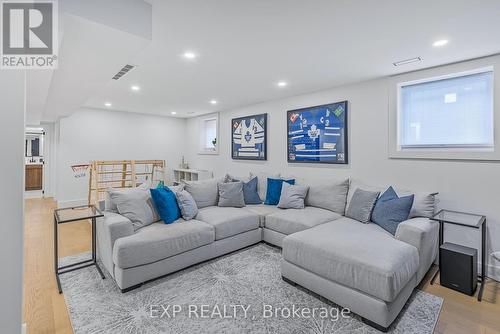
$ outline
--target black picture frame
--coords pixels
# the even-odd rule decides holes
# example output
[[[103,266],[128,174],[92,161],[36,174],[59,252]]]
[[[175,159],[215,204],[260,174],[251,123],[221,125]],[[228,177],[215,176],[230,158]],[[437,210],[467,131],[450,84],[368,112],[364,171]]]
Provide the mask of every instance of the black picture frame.
[[[237,160],[254,160],[263,161],[267,160],[267,113],[262,114],[257,114],[243,117],[233,118],[231,122],[231,151],[232,159]],[[263,133],[262,141],[254,145],[255,152],[250,145],[246,148],[252,151],[247,152],[241,151],[241,140],[245,139],[243,133],[241,138],[238,136],[237,129],[243,122],[252,124],[252,121],[256,122],[258,126],[262,127],[264,131],[258,131],[258,129],[252,129],[255,131],[250,134],[249,133],[250,139],[255,140],[257,134],[257,141],[261,141],[260,133]],[[250,128],[251,124],[247,127]]]
[[[340,164],[344,165],[349,164],[349,147],[348,143],[349,133],[349,125],[348,100],[343,101],[314,106],[291,110],[286,111],[287,133],[287,150],[286,154],[288,163],[325,164]],[[341,125],[335,128],[340,128],[338,136],[340,137],[341,145],[340,155],[341,153],[343,158],[339,160],[338,141],[335,144],[336,159],[321,159],[320,157],[316,160],[309,158],[297,159],[296,155],[294,156],[295,149],[291,148],[293,137],[290,130],[292,121],[291,116],[295,114],[300,115],[306,112],[311,112],[315,110],[331,108],[336,108],[341,105],[343,109],[343,115]],[[291,155],[295,157],[295,159],[291,159]]]

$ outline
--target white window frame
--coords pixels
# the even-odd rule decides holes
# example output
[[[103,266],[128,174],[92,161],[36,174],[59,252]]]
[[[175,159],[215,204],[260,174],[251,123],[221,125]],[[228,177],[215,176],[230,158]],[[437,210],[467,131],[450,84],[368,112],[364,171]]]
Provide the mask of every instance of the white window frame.
[[[477,74],[492,72],[494,78],[494,68],[490,66],[486,67],[462,72],[421,79],[407,82],[398,83],[397,88],[398,99],[397,106],[398,104],[397,110],[398,126],[397,130],[398,150],[414,150],[418,149],[429,150],[439,149],[439,148],[448,150],[453,149],[461,149],[473,151],[493,150],[493,145],[459,145],[461,144],[453,145],[448,144],[438,145],[428,145],[402,146],[400,140],[401,140],[402,116],[402,97],[401,95],[403,87],[408,86],[415,85],[449,79],[457,78]],[[493,112],[491,121],[494,125],[494,114]],[[494,100],[494,90],[492,86],[492,97]]]
[[[219,129],[219,113],[214,114],[206,115],[199,117],[199,147],[198,154],[207,155],[218,155],[219,153],[220,142]],[[214,148],[206,148],[205,146],[206,134],[206,130],[205,125],[207,121],[211,121],[216,120],[216,136],[217,142]]]
[[[495,67],[500,67],[500,56],[494,56],[485,58],[438,67],[394,76],[388,79],[389,102],[388,147],[388,152],[389,158],[416,159],[457,160],[477,160],[496,161],[500,160],[500,104],[499,91],[495,88],[500,87],[499,77],[495,72]],[[401,114],[401,87],[411,84],[415,84],[432,81],[485,72],[493,71],[493,137],[493,147],[489,146],[480,147],[476,146],[470,147],[461,146],[457,147],[448,146],[420,147],[401,147],[400,142]]]

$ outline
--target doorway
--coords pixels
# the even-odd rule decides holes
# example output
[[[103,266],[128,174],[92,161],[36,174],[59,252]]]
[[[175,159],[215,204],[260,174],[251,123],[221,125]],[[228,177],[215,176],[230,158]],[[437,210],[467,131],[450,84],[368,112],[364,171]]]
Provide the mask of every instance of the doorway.
[[[44,197],[44,172],[45,158],[44,154],[45,142],[45,133],[44,129],[40,127],[39,128],[27,127],[25,135],[25,197],[31,198]]]

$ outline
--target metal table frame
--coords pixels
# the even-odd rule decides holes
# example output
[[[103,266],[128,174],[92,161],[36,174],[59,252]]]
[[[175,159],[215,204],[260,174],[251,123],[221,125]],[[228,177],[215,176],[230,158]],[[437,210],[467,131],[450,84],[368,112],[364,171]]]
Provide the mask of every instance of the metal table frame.
[[[470,215],[472,214],[468,213],[450,210],[441,210],[429,219],[439,222],[439,246],[443,245],[444,233],[444,224],[449,224],[462,226],[477,229],[481,228],[481,274],[477,277],[479,284],[480,282],[480,287],[477,299],[480,302],[482,298],[486,276],[486,217],[482,215],[475,215],[480,217],[479,223],[475,226],[452,221],[445,220],[438,218],[441,212],[445,211],[458,213],[463,214]],[[430,285],[434,284],[434,282],[440,270],[438,266],[438,268],[431,280]],[[438,250],[438,256],[439,262],[441,265],[440,253]]]
[[[60,295],[62,291],[59,275],[94,265],[102,278],[105,279],[105,277],[97,262],[96,255],[96,219],[104,216],[100,210],[93,205],[83,205],[74,207],[58,209],[54,210],[54,267],[57,284]],[[59,267],[58,260],[58,225],[87,219],[91,219],[92,223],[92,255],[91,259],[84,260],[79,262]],[[94,215],[90,215],[64,220],[59,217],[59,212],[65,210],[74,210],[81,209],[84,208],[91,208],[95,213]]]

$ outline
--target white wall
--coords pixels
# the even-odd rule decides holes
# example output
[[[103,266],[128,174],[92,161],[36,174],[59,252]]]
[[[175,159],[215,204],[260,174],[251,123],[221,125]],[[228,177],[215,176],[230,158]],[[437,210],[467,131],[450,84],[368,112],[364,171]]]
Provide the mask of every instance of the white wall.
[[[56,189],[56,159],[55,161],[57,146],[56,147],[55,128],[55,123],[41,123],[39,126],[43,128],[45,133],[44,140],[44,161],[43,184],[43,188],[45,197],[54,197]]]
[[[60,206],[66,206],[86,203],[88,191],[88,178],[75,179],[70,166],[95,160],[154,159],[165,160],[168,168],[167,178],[171,180],[171,168],[177,168],[185,149],[185,130],[186,120],[180,119],[123,112],[89,109],[81,109],[72,115],[61,119],[56,127],[57,147],[57,188],[56,197]]]
[[[24,203],[23,199],[24,187],[24,162],[25,114],[25,75],[23,70],[2,71],[0,78],[0,99],[1,103],[0,120],[2,127],[0,134],[0,154],[2,158],[1,172],[4,178],[0,190],[0,211],[2,215],[0,226],[0,266],[1,270],[0,279],[0,328],[2,333],[21,333],[23,268],[23,249]]]
[[[388,159],[388,138],[389,84],[393,78],[384,78],[367,82],[260,104],[220,113],[219,120],[221,128],[219,142],[220,154],[216,156],[197,154],[197,143],[198,119],[190,119],[187,124],[188,152],[188,161],[193,167],[210,169],[217,177],[229,172],[239,175],[254,171],[270,171],[310,179],[331,177],[336,179],[348,177],[356,178],[375,185],[384,185],[391,184],[418,191],[440,192],[438,207],[485,214],[488,220],[488,249],[493,250],[500,250],[500,163],[493,162],[393,159]],[[286,110],[335,102],[349,100],[349,165],[311,165],[287,163],[286,156]],[[231,118],[253,114],[268,113],[268,160],[264,162],[251,162],[232,160],[230,148],[231,128]],[[476,247],[479,240],[479,233],[471,229],[457,230],[447,229],[445,235],[448,240],[459,242]],[[493,277],[500,278],[500,264],[489,258],[490,267],[489,274]],[[500,99],[500,88],[497,84],[495,88],[496,100]],[[496,117],[500,117],[500,111],[497,107]]]

